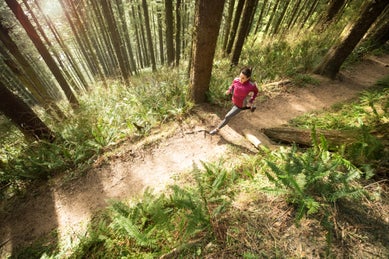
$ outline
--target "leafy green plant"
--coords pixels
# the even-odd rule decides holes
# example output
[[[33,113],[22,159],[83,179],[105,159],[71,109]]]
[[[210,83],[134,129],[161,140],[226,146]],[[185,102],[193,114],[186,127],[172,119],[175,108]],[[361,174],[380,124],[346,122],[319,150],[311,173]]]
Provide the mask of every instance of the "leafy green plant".
[[[274,187],[265,188],[268,191],[285,195],[288,201],[297,206],[297,214],[296,218],[298,222],[304,215],[314,214],[318,212],[320,208],[331,205],[341,198],[356,198],[361,196],[363,192],[361,187],[355,181],[361,177],[362,172],[339,154],[329,152],[326,148],[326,140],[322,138],[321,143],[301,154],[295,146],[289,150],[281,149],[273,152],[269,152],[265,160],[265,167],[264,172],[270,181],[274,183]]]

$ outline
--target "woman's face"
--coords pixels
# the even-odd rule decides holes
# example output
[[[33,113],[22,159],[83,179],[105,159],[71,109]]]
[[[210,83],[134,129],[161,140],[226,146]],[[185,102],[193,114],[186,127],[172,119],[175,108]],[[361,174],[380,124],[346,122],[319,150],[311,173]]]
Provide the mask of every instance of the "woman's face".
[[[249,80],[249,77],[248,77],[242,73],[240,73],[239,78],[240,78],[240,82],[243,83],[244,83]]]

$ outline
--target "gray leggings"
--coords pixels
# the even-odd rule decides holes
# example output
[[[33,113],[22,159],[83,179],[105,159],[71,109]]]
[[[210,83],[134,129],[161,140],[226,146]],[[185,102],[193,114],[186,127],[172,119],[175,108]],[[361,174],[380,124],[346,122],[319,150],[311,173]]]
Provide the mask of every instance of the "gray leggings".
[[[231,109],[225,116],[225,117],[217,127],[219,129],[220,129],[226,125],[227,125],[230,120],[236,115],[240,112],[242,111],[242,109],[238,107],[235,104]]]

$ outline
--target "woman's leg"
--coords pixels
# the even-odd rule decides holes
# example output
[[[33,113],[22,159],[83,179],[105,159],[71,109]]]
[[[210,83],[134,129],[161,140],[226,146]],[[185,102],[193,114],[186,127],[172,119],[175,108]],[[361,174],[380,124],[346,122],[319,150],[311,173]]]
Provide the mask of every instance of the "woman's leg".
[[[217,128],[220,129],[229,123],[230,120],[242,110],[243,109],[238,108],[235,104],[231,109],[225,116],[225,117],[218,126]]]

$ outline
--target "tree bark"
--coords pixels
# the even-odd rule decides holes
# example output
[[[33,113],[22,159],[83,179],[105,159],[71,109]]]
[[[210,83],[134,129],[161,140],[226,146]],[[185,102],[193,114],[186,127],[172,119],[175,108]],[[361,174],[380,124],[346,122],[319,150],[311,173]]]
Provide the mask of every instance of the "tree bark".
[[[202,103],[206,101],[206,93],[208,90],[211,77],[213,60],[215,52],[218,34],[220,27],[224,4],[225,0],[197,0],[195,10],[195,34],[193,38],[192,56],[192,60],[190,72],[190,81],[189,98],[196,103]]]
[[[321,22],[319,27],[319,31],[320,31],[324,30],[327,26],[333,22],[335,18],[338,14],[343,8],[346,2],[346,0],[331,0],[328,7],[327,11]]]
[[[286,1],[288,2],[284,3],[283,9],[274,26],[272,34],[275,35],[279,32],[279,28],[281,24],[281,22],[285,19],[285,15],[290,3],[290,1]]]
[[[176,0],[176,23],[175,42],[175,65],[178,66],[180,61],[181,55],[181,7],[182,3],[181,0]]]
[[[150,53],[150,61],[152,65],[152,71],[156,71],[156,64],[153,46],[153,42],[152,40],[150,23],[149,16],[148,6],[146,0],[142,0],[142,5],[144,13],[145,19],[146,33],[149,51]]]
[[[346,37],[341,40],[341,42],[330,49],[324,58],[322,63],[316,68],[314,72],[328,77],[334,79],[339,71],[341,66],[346,59],[351,53],[356,46],[374,22],[389,3],[387,0],[370,0],[365,6],[358,19],[354,24],[346,36]]]
[[[128,57],[127,60],[128,64],[130,67],[130,75],[135,74],[137,74],[137,70],[136,63],[134,59],[134,57],[132,45],[130,38],[125,12],[125,10],[123,4],[123,0],[116,0],[116,4],[118,8],[119,14],[120,23],[122,28],[124,43],[125,41],[125,47],[124,51]]]
[[[238,31],[238,35],[235,42],[233,52],[232,51],[231,63],[232,65],[236,65],[238,64],[242,49],[251,24],[251,18],[254,11],[255,13],[255,7],[258,1],[259,0],[246,0],[242,14],[242,18],[239,27]]]
[[[388,19],[389,12],[389,8],[387,7],[385,13],[381,14],[379,20],[375,25],[373,29],[366,38],[366,41],[369,41],[369,49],[372,50],[379,48],[385,44],[389,39],[389,17]]]
[[[264,34],[268,34],[269,30],[272,25],[273,20],[276,14],[277,8],[278,10],[278,5],[280,4],[280,0],[277,0],[273,7],[272,11],[270,15],[270,17],[268,21],[264,32],[266,33]]]
[[[255,26],[254,34],[257,34],[259,31],[259,27],[261,26],[263,17],[264,17],[264,13],[267,6],[268,0],[264,0],[264,2],[262,4],[261,11],[257,21],[256,28]]]
[[[129,86],[129,78],[130,74],[129,69],[125,64],[130,62],[125,62],[125,59],[126,55],[123,50],[122,46],[123,46],[119,32],[110,1],[106,0],[103,0],[102,2],[101,0],[102,8],[108,23],[108,33],[109,31],[111,41],[110,42],[113,46],[119,66],[121,73],[122,78],[124,83]]]
[[[27,104],[23,102],[21,98],[14,94],[0,81],[0,111],[14,123],[21,131],[27,138],[35,138],[38,140],[42,139],[44,140],[53,141],[55,137],[52,131],[42,121],[33,111]]]
[[[174,35],[173,18],[173,8],[172,1],[165,1],[165,13],[166,33],[166,40],[167,58],[167,62],[169,66],[173,66],[174,64],[174,38],[173,33]]]
[[[231,23],[232,21],[234,8],[235,4],[235,0],[230,0],[228,6],[228,12],[225,23],[223,46],[223,50],[226,54],[227,53],[226,50],[229,38],[229,36],[231,29]]]
[[[238,28],[241,17],[242,12],[245,1],[246,0],[238,0],[238,2],[236,10],[234,15],[234,19],[233,24],[231,29],[229,38],[226,50],[227,55],[228,54],[230,54],[232,50],[234,42],[235,42],[236,33]]]

